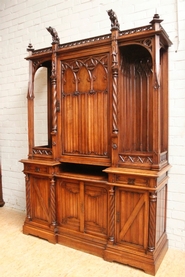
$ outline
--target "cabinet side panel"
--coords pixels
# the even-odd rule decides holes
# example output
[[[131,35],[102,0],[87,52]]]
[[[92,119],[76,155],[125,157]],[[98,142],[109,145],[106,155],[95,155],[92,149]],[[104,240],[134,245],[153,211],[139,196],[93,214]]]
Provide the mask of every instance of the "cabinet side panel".
[[[157,212],[156,229],[156,243],[157,243],[163,234],[166,230],[166,206],[167,198],[166,200],[167,192],[167,185],[165,185],[157,194]]]

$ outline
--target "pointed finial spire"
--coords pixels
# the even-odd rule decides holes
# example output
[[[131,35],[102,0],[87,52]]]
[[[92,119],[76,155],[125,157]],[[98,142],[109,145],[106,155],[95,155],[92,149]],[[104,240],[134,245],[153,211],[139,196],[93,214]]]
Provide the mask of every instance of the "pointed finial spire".
[[[155,30],[160,29],[160,23],[164,20],[160,19],[160,17],[158,13],[155,13],[153,17],[153,20],[150,22],[153,26]]]

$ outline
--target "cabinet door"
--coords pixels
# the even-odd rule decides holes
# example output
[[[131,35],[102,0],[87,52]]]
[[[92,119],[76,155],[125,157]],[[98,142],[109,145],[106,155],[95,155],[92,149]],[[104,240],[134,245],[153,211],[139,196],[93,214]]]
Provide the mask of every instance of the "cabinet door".
[[[47,223],[51,223],[50,206],[50,182],[48,178],[34,176],[30,176],[30,201],[31,215],[32,221],[43,221]]]
[[[80,230],[80,220],[82,209],[83,209],[82,205],[80,198],[82,198],[80,191],[80,184],[78,181],[72,180],[64,180],[62,179],[58,181],[57,186],[57,221],[59,225],[59,227],[62,227],[78,231]]]
[[[97,234],[103,237],[107,234],[107,197],[108,193],[106,187],[98,184],[96,185],[87,182],[72,180],[59,180],[57,186],[57,220],[59,227],[64,228],[69,230],[73,230],[88,234]]]
[[[109,56],[106,52],[100,55],[95,55],[84,57],[76,57],[73,59],[65,59],[61,61],[61,82],[62,104],[62,147],[63,145],[61,161],[69,160],[69,155],[71,161],[78,161],[81,163],[109,165],[110,163],[109,136],[109,71],[108,73]]]
[[[84,196],[84,224],[85,232],[88,233],[95,233],[99,235],[103,236],[107,235],[107,209],[108,211],[107,204],[108,192],[106,188],[107,187],[97,185],[97,186],[91,184],[87,184],[85,185]]]
[[[146,249],[148,244],[148,215],[149,211],[148,196],[147,192],[127,190],[121,188],[117,188],[116,193],[116,242],[123,244],[131,244]]]

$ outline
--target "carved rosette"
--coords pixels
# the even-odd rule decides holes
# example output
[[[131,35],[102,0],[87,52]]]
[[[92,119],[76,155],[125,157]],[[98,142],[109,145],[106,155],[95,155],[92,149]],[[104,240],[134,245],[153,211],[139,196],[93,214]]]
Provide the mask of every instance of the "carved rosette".
[[[153,252],[155,249],[156,231],[156,227],[155,229],[156,223],[156,212],[157,198],[157,194],[155,193],[150,193],[149,200],[150,201],[149,204],[149,237],[148,250],[151,252]]]

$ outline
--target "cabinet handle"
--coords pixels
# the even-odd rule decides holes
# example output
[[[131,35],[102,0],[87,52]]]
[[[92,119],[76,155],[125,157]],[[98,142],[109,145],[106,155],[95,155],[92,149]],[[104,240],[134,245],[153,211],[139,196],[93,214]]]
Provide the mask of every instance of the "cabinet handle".
[[[120,212],[116,212],[116,222],[120,222]]]
[[[36,167],[35,170],[35,172],[40,172],[40,168],[38,167]]]
[[[127,183],[131,185],[134,185],[135,183],[135,179],[133,178],[128,178],[128,182]]]

